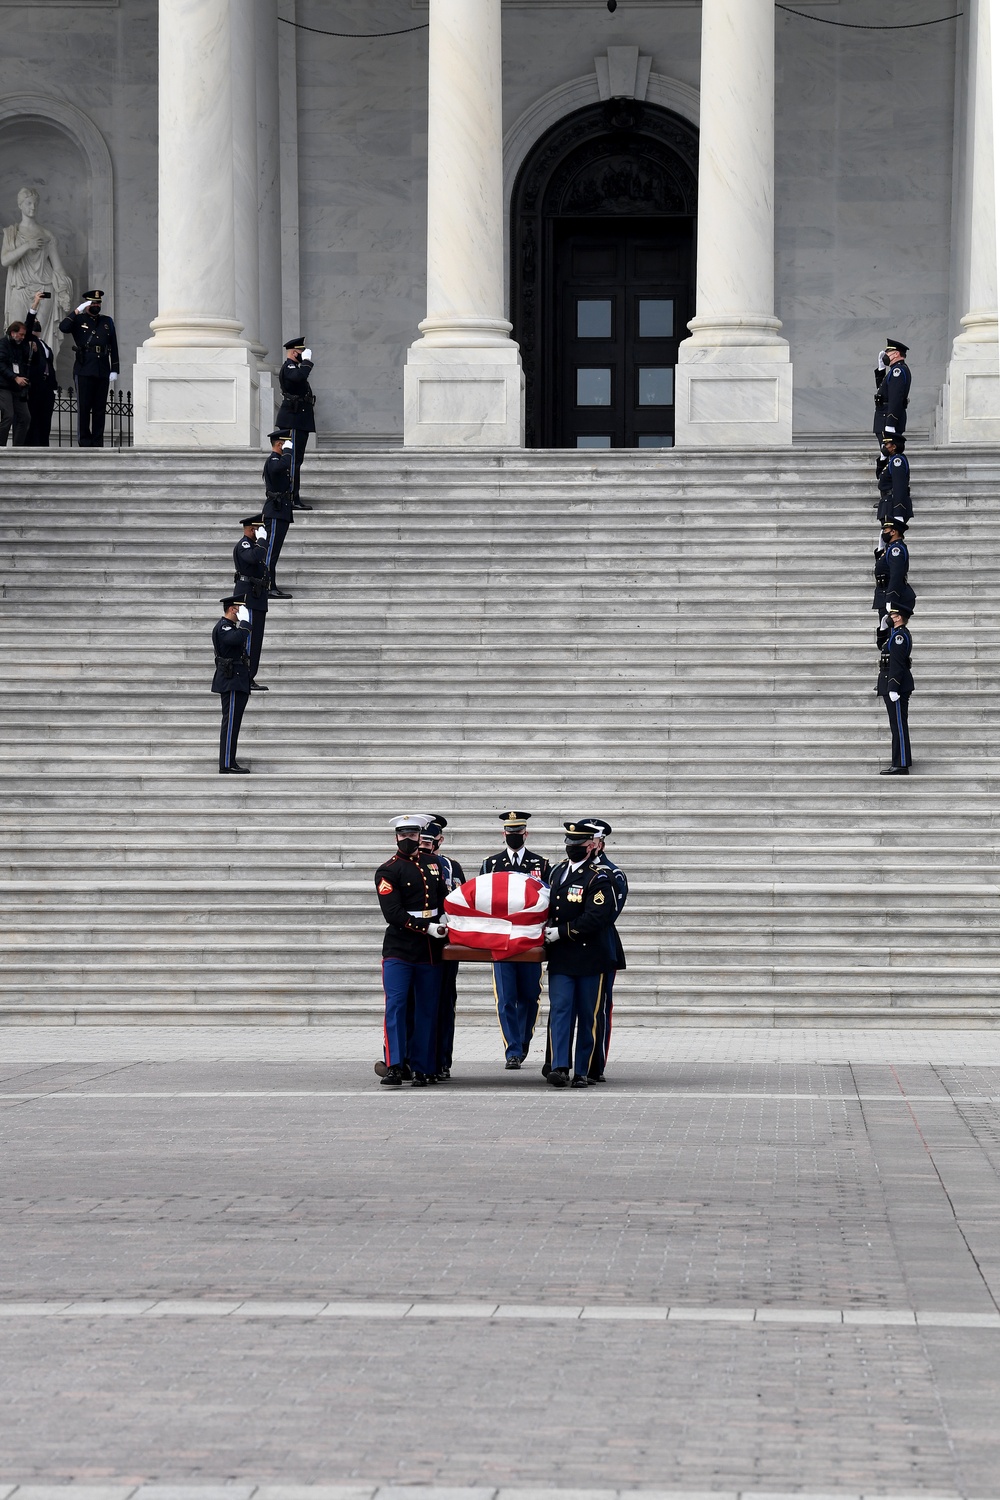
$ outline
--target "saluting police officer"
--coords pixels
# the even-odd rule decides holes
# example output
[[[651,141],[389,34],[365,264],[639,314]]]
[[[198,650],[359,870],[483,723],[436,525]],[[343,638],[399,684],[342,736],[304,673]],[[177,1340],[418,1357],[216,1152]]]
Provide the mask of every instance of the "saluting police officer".
[[[905,432],[907,407],[912,375],[904,360],[909,348],[897,340],[887,340],[886,348],[880,353],[875,375],[876,383],[874,429],[875,436],[881,443],[887,422],[891,419],[899,436]]]
[[[555,1087],[571,1086],[570,1069],[573,1065],[572,1087],[586,1088],[597,1039],[597,1023],[606,971],[615,965],[616,950],[611,934],[617,908],[611,876],[595,856],[598,839],[584,823],[564,823],[566,859],[552,870],[550,905],[545,936],[549,981],[549,1039],[552,1065],[547,1080]],[[572,1045],[574,1023],[576,1027],[575,1050]]]
[[[604,973],[601,1005],[597,1020],[595,1050],[588,1074],[589,1082],[605,1083],[605,1072],[610,1049],[613,1013],[613,990],[617,971],[627,968],[625,955],[616,926],[612,926],[611,933],[615,948],[615,962]],[[616,906],[616,919],[620,916],[628,898],[628,881],[624,871],[609,859],[605,851],[605,841],[612,833],[611,825],[604,820],[594,818],[583,820],[583,826],[595,829],[595,857],[610,874]]]
[[[258,514],[242,520],[243,536],[234,548],[233,557],[235,571],[233,597],[244,605],[249,614],[250,634],[250,691],[268,691],[267,687],[256,682],[267,618],[269,583],[269,573],[266,557],[267,532],[263,524],[263,516]]]
[[[877,519],[882,522],[892,519],[908,524],[912,518],[913,510],[910,492],[910,465],[903,452],[905,438],[897,437],[891,426],[887,424],[876,469],[880,498],[877,509]]]
[[[375,1065],[383,1086],[401,1086],[408,1066],[414,1087],[436,1082],[435,1033],[440,996],[443,946],[448,931],[442,908],[445,891],[437,860],[420,852],[420,835],[428,820],[425,816],[407,815],[393,820],[397,852],[375,870],[375,888],[387,926],[382,945],[382,975],[385,998],[384,1063]],[[408,1009],[412,996],[412,1023],[408,1030]]]
[[[290,430],[293,445],[292,486],[293,507],[310,511],[313,507],[300,501],[300,472],[310,434],[316,431],[314,408],[315,397],[309,384],[309,376],[314,366],[311,350],[305,347],[305,339],[300,337],[285,343],[286,359],[279,371],[279,382],[282,393],[282,401],[276,419],[276,426]]]
[[[891,605],[889,611],[891,626],[889,637],[882,650],[877,690],[885,705],[889,720],[892,742],[892,761],[890,767],[881,770],[880,775],[908,775],[912,761],[908,725],[908,702],[914,686],[911,669],[912,638],[908,629],[909,613],[899,605]]]
[[[276,568],[289,526],[294,520],[291,485],[291,475],[293,459],[293,445],[287,429],[276,429],[267,436],[272,450],[262,467],[266,499],[261,513],[267,529],[266,561],[269,577],[269,597],[286,599],[293,597],[291,593],[277,587]]]
[[[903,538],[906,529],[905,523],[891,519],[883,524],[879,547],[875,551],[875,586],[872,609],[878,612],[880,624],[876,639],[880,649],[889,631],[888,613],[894,604],[900,605],[909,616],[914,610],[916,599],[915,593],[908,581],[909,553]]]
[[[542,963],[502,961],[493,963],[493,977],[498,1019],[505,1044],[505,1069],[519,1070],[528,1053],[539,1011],[542,979]],[[527,825],[531,813],[512,810],[499,814],[503,829],[505,848],[483,860],[479,874],[486,875],[501,872],[518,872],[536,877],[547,885],[552,867],[547,859],[525,847]]]
[[[224,613],[213,629],[212,639],[215,656],[215,670],[211,691],[221,695],[221,722],[219,768],[220,774],[249,774],[249,768],[239,764],[236,759],[238,739],[243,716],[250,692],[249,646],[249,629],[239,622],[240,602],[230,595],[220,600]]]
[[[460,962],[444,957],[442,961],[442,976],[436,1038],[436,1076],[439,1082],[449,1079],[451,1074],[457,1006],[457,981]],[[421,833],[420,842],[422,851],[435,860],[447,894],[464,884],[466,878],[461,863],[441,853],[448,821],[444,815],[434,814]]]
[[[75,311],[60,322],[60,331],[73,337],[75,349],[74,377],[77,393],[79,446],[103,446],[107,402],[109,386],[117,381],[120,367],[116,332],[113,320],[102,313],[104,290],[92,289],[86,293]]]

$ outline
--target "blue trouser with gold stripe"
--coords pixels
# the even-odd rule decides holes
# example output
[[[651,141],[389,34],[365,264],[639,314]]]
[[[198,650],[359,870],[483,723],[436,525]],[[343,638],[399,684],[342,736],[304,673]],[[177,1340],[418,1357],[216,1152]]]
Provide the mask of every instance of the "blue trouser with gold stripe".
[[[549,1039],[552,1069],[569,1069],[572,1061],[574,1076],[587,1076],[595,1053],[597,1021],[604,989],[605,975],[585,976],[554,974],[549,970]],[[575,1050],[573,1046],[574,1022],[576,1026]]]
[[[384,1046],[385,1061],[388,1066],[400,1066],[407,1061],[415,1073],[429,1075],[436,1072],[435,1043],[442,974],[442,966],[425,963],[412,963],[401,959],[383,958],[382,972],[385,1001]],[[407,1013],[411,994],[413,1003],[411,1028],[408,1036]]]
[[[527,1057],[538,1015],[541,990],[542,965],[538,963],[495,962],[492,966],[498,1018],[504,1040],[507,1060]]]
[[[444,960],[441,965],[442,973],[439,1006],[436,1045],[436,1072],[441,1072],[444,1068],[450,1069],[452,1064],[455,1029],[456,1024],[458,963],[450,960]]]
[[[613,1011],[613,992],[616,970],[612,969],[603,975],[604,982],[601,1001],[596,1024],[595,1047],[589,1071],[589,1076],[596,1079],[604,1075],[610,1049]]]

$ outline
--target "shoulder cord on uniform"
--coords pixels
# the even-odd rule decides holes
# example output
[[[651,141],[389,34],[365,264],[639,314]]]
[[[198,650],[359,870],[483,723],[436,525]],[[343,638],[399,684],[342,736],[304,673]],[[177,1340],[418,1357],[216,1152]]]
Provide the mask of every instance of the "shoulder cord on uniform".
[[[870,31],[891,31],[907,29],[915,29],[945,23],[959,18],[965,14],[961,11],[939,18],[919,22],[890,25],[881,25],[845,22],[798,11],[784,4],[776,3],[776,8],[801,18],[837,27]]]

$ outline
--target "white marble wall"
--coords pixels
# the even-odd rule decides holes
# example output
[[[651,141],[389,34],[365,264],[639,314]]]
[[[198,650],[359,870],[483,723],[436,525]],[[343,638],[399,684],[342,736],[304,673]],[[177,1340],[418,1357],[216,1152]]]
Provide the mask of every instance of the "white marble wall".
[[[45,95],[74,105],[93,121],[109,148],[114,169],[115,287],[105,287],[107,309],[116,319],[124,369],[131,365],[136,345],[148,336],[148,325],[156,310],[156,201],[157,195],[156,0],[122,0],[119,6],[40,7],[30,3],[3,6],[3,45],[0,49],[0,95]],[[78,155],[49,137],[8,127],[0,135],[0,216],[4,224],[11,222],[10,188],[37,181],[42,197],[39,218],[70,242],[70,273],[89,287],[91,270],[86,264],[87,185],[81,176],[69,181],[70,168]]]

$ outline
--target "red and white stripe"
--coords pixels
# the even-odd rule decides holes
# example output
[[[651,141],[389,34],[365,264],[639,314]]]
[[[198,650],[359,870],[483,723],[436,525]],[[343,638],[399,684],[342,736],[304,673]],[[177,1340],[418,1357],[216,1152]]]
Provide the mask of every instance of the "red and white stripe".
[[[446,897],[444,905],[448,918],[449,940],[456,944],[488,951],[495,960],[510,959],[542,944],[549,903],[550,889],[537,877],[516,872],[498,872],[473,878]]]

